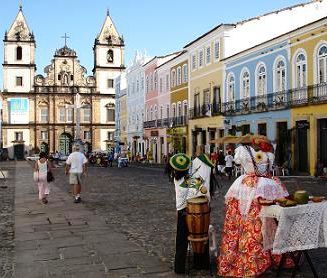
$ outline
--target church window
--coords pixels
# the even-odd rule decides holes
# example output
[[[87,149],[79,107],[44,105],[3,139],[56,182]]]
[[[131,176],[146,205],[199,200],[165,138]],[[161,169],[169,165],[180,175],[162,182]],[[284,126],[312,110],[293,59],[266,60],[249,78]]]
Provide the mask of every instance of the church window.
[[[107,82],[107,87],[109,88],[113,88],[114,86],[114,80],[112,79],[108,79]]]
[[[15,141],[23,141],[23,132],[15,132]]]
[[[91,108],[84,108],[83,110],[84,114],[83,112],[83,118],[84,122],[90,122],[91,120]]]
[[[107,108],[106,115],[106,121],[109,122],[115,121],[115,108],[114,104],[110,103],[112,104],[107,104],[106,107]]]
[[[22,60],[22,47],[20,46],[19,45],[16,49],[16,59],[18,60]]]
[[[43,140],[47,140],[48,138],[48,132],[46,131],[41,131],[41,139]]]
[[[48,122],[48,108],[46,107],[41,107],[40,110],[40,122]]]
[[[66,121],[68,122],[72,122],[73,120],[73,109],[72,108],[68,108],[67,111],[67,117]]]
[[[17,76],[16,79],[16,86],[23,86],[23,77],[19,76]]]
[[[107,59],[108,63],[113,63],[114,59],[114,53],[112,49],[109,49],[107,53]]]
[[[65,121],[66,116],[65,118],[66,110],[64,107],[60,107],[59,110],[59,122],[65,122]]]

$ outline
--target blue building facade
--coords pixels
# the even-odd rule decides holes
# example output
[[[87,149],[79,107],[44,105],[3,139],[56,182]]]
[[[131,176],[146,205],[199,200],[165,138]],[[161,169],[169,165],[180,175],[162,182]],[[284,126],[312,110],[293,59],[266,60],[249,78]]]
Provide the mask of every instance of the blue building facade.
[[[224,99],[223,110],[226,117],[224,122],[228,123],[229,134],[236,135],[243,135],[249,133],[265,135],[274,143],[276,159],[278,164],[282,164],[286,158],[286,154],[289,148],[289,140],[291,125],[291,111],[288,105],[290,97],[289,91],[291,83],[291,76],[288,40],[278,42],[272,41],[235,55],[225,60],[225,76]]]

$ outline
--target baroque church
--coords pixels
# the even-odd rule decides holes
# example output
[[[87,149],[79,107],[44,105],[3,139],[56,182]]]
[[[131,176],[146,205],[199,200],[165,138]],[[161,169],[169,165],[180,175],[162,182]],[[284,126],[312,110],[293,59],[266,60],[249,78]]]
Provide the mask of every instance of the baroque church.
[[[44,75],[36,74],[35,54],[36,50],[36,40],[26,21],[21,7],[20,7],[17,16],[4,37],[3,87],[2,96],[2,126],[1,131],[2,147],[7,149],[10,158],[22,159],[32,153],[43,151],[50,153],[58,151],[65,155],[71,152],[73,141],[81,139],[84,143],[85,151],[98,150],[107,150],[114,146],[115,117],[115,96],[114,79],[125,71],[124,60],[124,42],[123,37],[119,35],[108,11],[100,32],[95,39],[93,50],[94,54],[94,61],[93,74],[88,76],[86,68],[81,65],[76,52],[67,46],[65,34],[65,45],[61,48],[56,50],[50,64],[44,68]]]

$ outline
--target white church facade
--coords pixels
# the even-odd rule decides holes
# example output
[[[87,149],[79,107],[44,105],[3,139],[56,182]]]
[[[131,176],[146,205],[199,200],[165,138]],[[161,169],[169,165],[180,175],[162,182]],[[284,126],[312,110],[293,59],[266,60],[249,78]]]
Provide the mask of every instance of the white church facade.
[[[94,60],[93,75],[87,75],[87,69],[81,65],[76,52],[65,44],[62,48],[56,50],[50,64],[44,68],[44,75],[37,74],[35,61],[36,43],[34,35],[29,28],[21,7],[16,18],[4,37],[3,85],[2,96],[2,127],[1,138],[2,147],[8,149],[9,158],[23,159],[27,155],[34,152],[45,151],[49,153],[59,151],[63,154],[70,153],[73,140],[80,139],[85,143],[85,151],[98,150],[106,150],[114,146],[115,118],[115,95],[114,80],[125,70],[124,61],[124,40],[118,33],[108,12],[100,32],[96,38],[93,47]]]

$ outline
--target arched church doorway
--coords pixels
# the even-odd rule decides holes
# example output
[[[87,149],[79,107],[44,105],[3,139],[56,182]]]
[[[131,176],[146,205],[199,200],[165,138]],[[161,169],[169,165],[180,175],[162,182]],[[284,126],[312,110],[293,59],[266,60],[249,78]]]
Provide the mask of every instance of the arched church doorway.
[[[42,142],[40,146],[40,151],[46,153],[48,156],[49,150],[49,148],[47,143],[46,142]]]
[[[64,155],[67,155],[71,153],[72,149],[72,136],[68,133],[64,133],[60,135],[59,140],[59,152]]]

